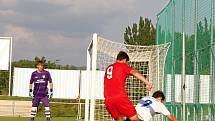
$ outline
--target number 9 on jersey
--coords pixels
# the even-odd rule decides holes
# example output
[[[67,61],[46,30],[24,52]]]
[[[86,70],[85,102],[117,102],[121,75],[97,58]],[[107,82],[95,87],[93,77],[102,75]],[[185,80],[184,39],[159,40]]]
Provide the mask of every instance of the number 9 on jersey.
[[[112,76],[113,66],[109,66],[111,67],[108,67],[106,74],[107,74],[107,79],[112,79]]]

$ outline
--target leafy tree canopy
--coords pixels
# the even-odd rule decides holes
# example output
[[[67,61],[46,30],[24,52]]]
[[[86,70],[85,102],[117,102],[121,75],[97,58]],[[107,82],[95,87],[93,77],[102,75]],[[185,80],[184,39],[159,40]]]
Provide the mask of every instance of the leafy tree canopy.
[[[140,17],[139,24],[139,26],[135,23],[134,22],[132,27],[128,26],[125,31],[124,34],[124,42],[125,44],[136,45],[146,45],[144,46],[150,45],[154,45],[155,43],[156,34],[156,30],[152,23],[151,24],[151,20],[147,18],[143,19],[143,17]]]

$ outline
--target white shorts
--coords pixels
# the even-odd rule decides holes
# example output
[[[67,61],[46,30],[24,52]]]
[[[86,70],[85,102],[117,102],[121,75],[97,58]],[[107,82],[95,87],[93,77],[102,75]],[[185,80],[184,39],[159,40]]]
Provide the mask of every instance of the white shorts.
[[[152,118],[152,114],[151,116],[150,109],[148,108],[140,106],[142,105],[137,105],[135,108],[137,112],[138,118],[144,121],[150,121]]]

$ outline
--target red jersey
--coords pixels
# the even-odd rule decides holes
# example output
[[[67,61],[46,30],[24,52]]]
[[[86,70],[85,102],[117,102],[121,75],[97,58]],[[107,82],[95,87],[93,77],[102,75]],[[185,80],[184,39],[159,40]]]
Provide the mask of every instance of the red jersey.
[[[127,97],[127,94],[125,84],[127,76],[130,74],[131,70],[134,70],[130,66],[125,63],[120,63],[116,62],[108,66],[105,72],[104,81],[104,96],[105,98],[120,97]]]

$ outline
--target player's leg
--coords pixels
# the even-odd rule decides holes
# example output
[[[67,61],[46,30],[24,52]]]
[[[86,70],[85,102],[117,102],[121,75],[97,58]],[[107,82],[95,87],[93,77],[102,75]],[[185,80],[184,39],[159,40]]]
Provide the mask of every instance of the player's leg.
[[[41,100],[45,108],[45,112],[46,118],[47,121],[50,121],[50,114],[49,101],[48,96],[46,96],[41,99]]]
[[[128,117],[130,117],[128,118],[132,121],[138,121],[139,119],[138,120],[137,114],[135,108],[132,103],[128,97],[123,97],[119,99],[118,98],[118,102],[116,106],[117,106],[118,110],[119,110],[121,115]]]
[[[32,106],[30,118],[31,121],[34,121],[35,115],[36,117],[37,109],[37,108],[40,102],[40,99],[36,97],[35,96],[32,100]]]
[[[127,118],[123,121],[132,121],[128,118]]]
[[[136,116],[138,115],[134,115],[134,116],[128,118],[132,121],[139,121],[138,117]]]
[[[31,109],[30,121],[34,121],[34,119],[36,115],[37,111],[37,107],[33,107],[33,105]]]
[[[132,121],[128,118],[127,118],[123,121]],[[144,121],[142,120],[138,119],[140,120],[137,121]]]
[[[133,117],[127,118],[123,121],[143,121],[139,119],[135,116],[131,116]]]
[[[125,117],[121,116],[117,119],[115,120],[118,121],[123,121],[125,119],[123,118]]]
[[[115,103],[114,99],[105,99],[105,105],[106,109],[111,115],[111,117],[117,121],[123,121],[121,120],[122,118],[116,107],[114,103]]]

